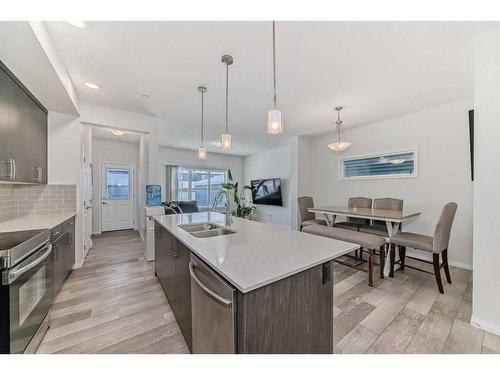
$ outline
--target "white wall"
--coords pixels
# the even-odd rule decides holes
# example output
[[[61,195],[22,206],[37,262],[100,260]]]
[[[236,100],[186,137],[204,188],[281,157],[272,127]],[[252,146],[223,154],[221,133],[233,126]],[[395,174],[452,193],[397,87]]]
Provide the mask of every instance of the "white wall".
[[[141,236],[144,240],[146,234],[145,231],[146,222],[145,221],[145,216],[143,215],[144,209],[146,202],[146,197],[145,190],[148,183],[149,162],[148,153],[149,155],[148,144],[148,140],[146,135],[142,135],[139,142],[138,147],[137,174],[138,197],[137,201],[138,229]]]
[[[500,27],[494,27],[476,36],[475,50],[474,100],[475,114],[475,171],[474,194],[474,233],[473,308],[472,323],[495,334],[500,335],[500,255],[499,249],[500,237],[500,194],[500,150],[499,146],[500,130]]]
[[[255,216],[258,221],[274,223],[290,227],[294,227],[294,209],[296,198],[296,156],[295,156],[297,144],[293,142],[284,146],[250,155],[244,158],[244,184],[250,184],[250,180],[268,178],[280,178],[282,183],[283,207],[263,205],[256,205],[256,209]]]
[[[94,233],[101,233],[101,191],[102,180],[101,175],[101,163],[120,163],[133,164],[136,171],[138,163],[138,144],[130,142],[125,142],[96,139],[94,137],[92,147],[92,156],[94,168],[93,170],[94,178],[93,200],[94,204],[93,217],[93,229]],[[138,223],[137,196],[138,197],[137,171],[133,176],[134,190],[134,217],[135,223]]]
[[[472,99],[457,102],[351,129],[346,132],[346,138],[354,144],[345,153],[336,153],[327,149],[327,144],[333,141],[333,134],[312,139],[311,169],[311,189],[316,205],[346,205],[349,197],[355,196],[378,197],[391,197],[403,199],[405,208],[423,212],[416,222],[405,224],[404,230],[433,236],[434,228],[444,204],[450,201],[457,202],[458,208],[452,232],[449,253],[450,263],[467,268],[472,268],[472,184],[470,176],[468,121],[468,110],[472,109]],[[418,147],[419,167],[419,178],[342,181],[338,181],[338,158],[412,149]]]
[[[161,146],[159,149],[159,173],[162,189],[162,201],[165,201],[165,183],[166,179],[165,170],[165,165],[168,164],[191,168],[218,169],[230,169],[234,180],[240,182],[243,180],[243,157],[231,155],[212,153],[208,153],[208,156],[206,160],[199,160],[198,157],[197,150],[188,150]]]
[[[48,119],[48,184],[69,184],[76,185],[76,200],[75,239],[75,267],[81,266],[83,259],[83,240],[82,199],[83,195],[82,186],[82,169],[83,163],[82,158],[81,125],[79,119],[69,115],[55,112],[49,112]]]

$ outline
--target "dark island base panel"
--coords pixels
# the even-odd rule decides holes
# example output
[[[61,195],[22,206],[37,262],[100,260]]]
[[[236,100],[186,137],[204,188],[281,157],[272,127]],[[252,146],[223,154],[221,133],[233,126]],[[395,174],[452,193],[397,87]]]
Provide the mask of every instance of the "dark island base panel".
[[[247,293],[238,292],[236,306],[236,352],[243,354],[293,354],[298,353],[333,354],[333,284],[331,274],[332,265],[330,261]],[[160,225],[156,225],[156,251],[155,272],[165,292],[182,333],[190,350],[192,351],[191,287],[189,276],[189,258],[190,250]]]
[[[277,354],[281,353],[296,354],[333,354],[333,283],[330,276],[331,261],[286,278],[248,293],[238,293],[238,352],[250,354]]]

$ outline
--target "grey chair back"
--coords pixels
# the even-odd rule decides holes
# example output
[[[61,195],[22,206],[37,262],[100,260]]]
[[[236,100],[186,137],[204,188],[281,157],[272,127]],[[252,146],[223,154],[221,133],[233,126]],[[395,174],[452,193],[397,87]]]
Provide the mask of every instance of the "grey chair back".
[[[398,211],[402,211],[403,209],[403,200],[399,199],[391,198],[378,198],[373,200],[373,209],[380,209]],[[376,225],[381,225],[385,226],[386,225],[385,221],[375,220],[373,220],[373,224]]]
[[[451,230],[457,208],[457,204],[454,202],[449,202],[443,208],[439,219],[435,228],[433,242],[433,253],[440,253],[444,250],[448,248]]]
[[[298,198],[298,204],[299,222],[300,224],[307,220],[310,220],[315,219],[315,214],[308,211],[309,208],[313,208],[314,206],[314,201],[312,197],[308,196],[302,196]]]
[[[366,208],[371,209],[372,207],[372,201],[374,201],[370,198],[360,197],[352,197],[348,199],[348,207],[351,208]],[[363,225],[368,225],[371,221],[368,219],[357,218],[347,217],[347,222],[360,224]]]

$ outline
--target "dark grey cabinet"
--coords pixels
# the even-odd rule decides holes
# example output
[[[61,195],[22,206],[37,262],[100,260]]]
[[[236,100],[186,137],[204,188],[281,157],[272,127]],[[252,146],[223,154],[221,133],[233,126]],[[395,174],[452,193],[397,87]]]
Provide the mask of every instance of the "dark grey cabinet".
[[[191,292],[191,286],[189,270],[190,253],[189,249],[185,246],[160,225],[155,222],[155,273],[164,291],[183,335],[190,350],[192,349]]]
[[[0,181],[6,181],[28,183],[47,183],[47,111],[13,74],[0,61]]]
[[[74,264],[75,257],[74,234],[74,218],[73,218],[60,225],[59,225],[51,230],[52,253],[53,275],[53,283],[54,297],[59,292],[65,280],[69,274]]]

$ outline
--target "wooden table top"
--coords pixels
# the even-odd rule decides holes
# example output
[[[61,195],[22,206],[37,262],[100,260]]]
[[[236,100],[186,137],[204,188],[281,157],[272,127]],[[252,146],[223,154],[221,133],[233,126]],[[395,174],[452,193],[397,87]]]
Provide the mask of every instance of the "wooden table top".
[[[308,211],[315,213],[331,214],[370,219],[398,222],[407,220],[411,218],[417,217],[422,213],[415,211],[406,211],[404,210],[400,211],[380,209],[356,208],[341,206],[324,206],[322,207],[316,207],[308,209]]]

